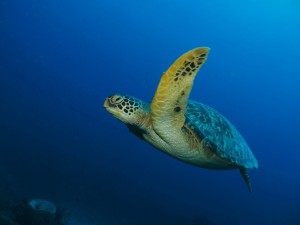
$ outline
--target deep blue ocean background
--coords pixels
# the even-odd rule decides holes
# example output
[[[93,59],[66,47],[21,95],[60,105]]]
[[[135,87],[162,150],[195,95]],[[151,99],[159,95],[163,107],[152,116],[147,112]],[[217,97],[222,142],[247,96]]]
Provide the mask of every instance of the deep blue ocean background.
[[[300,4],[298,0],[201,1],[154,0],[150,1],[92,0],[88,1],[72,0],[0,0],[0,168],[11,188],[21,197],[46,199],[66,207],[71,213],[71,224],[90,225],[205,225],[209,223],[219,225],[245,225],[264,224],[269,225],[300,224],[300,62]],[[211,51],[207,61],[196,78],[190,99],[202,102],[215,108],[229,119],[243,135],[259,162],[259,169],[250,170],[253,193],[249,193],[238,171],[217,171],[207,170],[184,164],[156,150],[148,144],[138,139],[120,122],[108,114],[103,107],[104,98],[114,93],[128,94],[150,102],[153,96],[162,73],[184,52],[199,46],[209,46]]]

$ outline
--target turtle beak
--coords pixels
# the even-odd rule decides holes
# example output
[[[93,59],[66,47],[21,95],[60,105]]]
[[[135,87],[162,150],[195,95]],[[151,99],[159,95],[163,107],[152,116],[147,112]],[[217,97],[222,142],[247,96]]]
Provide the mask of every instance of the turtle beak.
[[[104,106],[107,111],[114,116],[118,118],[120,115],[120,113],[116,104],[112,103],[110,97],[106,98],[106,99],[104,103]]]
[[[117,107],[116,104],[112,103],[110,97],[106,98],[106,99],[104,103],[104,107],[107,109],[110,108],[114,108]]]
[[[106,100],[104,102],[104,107],[107,108],[109,107],[110,103],[109,104],[109,99],[107,97]]]

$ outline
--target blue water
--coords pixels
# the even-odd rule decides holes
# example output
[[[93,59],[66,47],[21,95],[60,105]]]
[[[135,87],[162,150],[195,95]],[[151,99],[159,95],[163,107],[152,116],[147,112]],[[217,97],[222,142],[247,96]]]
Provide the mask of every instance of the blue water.
[[[96,1],[62,0],[30,0],[26,1],[2,0],[0,4],[0,166],[9,178],[12,189],[22,197],[49,199],[70,209],[73,224],[112,225],[193,225],[220,224],[224,225],[283,224],[300,224],[300,176],[299,172],[300,108],[300,74],[299,63],[300,41],[300,2],[295,0],[210,1],[188,0],[184,1],[170,0],[135,1],[107,0]],[[190,98],[212,106],[228,118],[243,135],[259,162],[259,169],[250,170],[253,193],[249,193],[238,171],[212,171],[189,166],[163,154],[134,136],[123,124],[108,114],[103,107],[104,98],[114,93],[130,94],[146,101],[151,101],[161,75],[182,53],[199,46],[207,46],[211,48],[210,56],[196,78]]]

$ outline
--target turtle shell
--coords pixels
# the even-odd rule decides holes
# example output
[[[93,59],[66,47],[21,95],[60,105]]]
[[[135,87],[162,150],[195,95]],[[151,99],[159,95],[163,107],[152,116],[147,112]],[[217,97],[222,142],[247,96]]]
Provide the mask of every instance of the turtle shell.
[[[185,124],[191,128],[198,136],[204,143],[204,144],[216,153],[216,155],[237,165],[244,168],[258,168],[258,163],[256,159],[244,139],[234,126],[223,116],[218,112],[212,108],[204,104],[192,101],[188,101],[187,110],[185,114],[186,119]]]

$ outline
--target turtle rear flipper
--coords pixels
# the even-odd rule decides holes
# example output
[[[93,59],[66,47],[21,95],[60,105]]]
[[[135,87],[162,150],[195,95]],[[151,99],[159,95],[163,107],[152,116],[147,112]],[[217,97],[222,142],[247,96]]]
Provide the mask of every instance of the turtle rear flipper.
[[[250,192],[252,192],[251,183],[250,185],[250,180],[248,170],[249,169],[243,168],[240,169],[240,174],[241,174]]]

